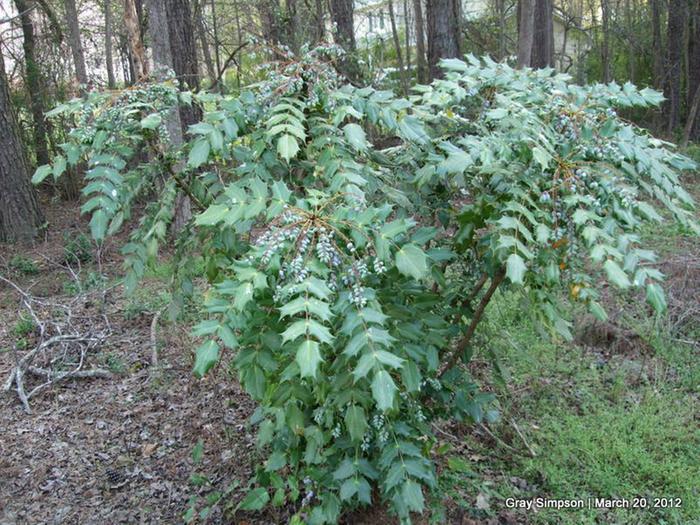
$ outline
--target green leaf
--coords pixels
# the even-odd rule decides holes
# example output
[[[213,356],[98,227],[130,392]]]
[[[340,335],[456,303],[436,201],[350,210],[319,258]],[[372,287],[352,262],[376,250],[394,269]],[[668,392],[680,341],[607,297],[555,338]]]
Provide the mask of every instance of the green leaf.
[[[323,360],[320,353],[318,342],[311,340],[305,340],[298,348],[296,356],[296,361],[300,369],[300,374],[302,378],[309,376],[315,378],[318,370],[319,365]]]
[[[49,165],[43,165],[38,167],[32,177],[31,182],[36,185],[41,183],[48,175],[52,173],[52,167]]]
[[[405,275],[412,277],[417,280],[423,279],[428,272],[427,261],[427,257],[421,248],[413,244],[407,244],[396,252],[396,264],[398,271]]]
[[[361,126],[355,123],[349,123],[343,129],[345,137],[353,148],[359,151],[363,151],[367,149],[368,145],[365,132]]]
[[[604,264],[604,268],[607,274],[609,281],[614,284],[620,288],[624,289],[630,287],[631,283],[629,278],[616,262],[609,258]]]
[[[108,223],[108,217],[106,213],[103,209],[97,209],[92,215],[90,223],[91,233],[93,238],[98,242],[104,239]]]
[[[198,464],[201,460],[203,456],[204,448],[204,443],[201,437],[193,448],[192,453],[192,459],[194,464]]]
[[[162,122],[161,116],[157,113],[152,113],[141,120],[140,124],[142,129],[148,129],[152,130],[157,128]]]
[[[376,359],[383,364],[384,364],[393,368],[401,368],[405,360],[401,358],[390,352],[383,350],[378,350],[373,353]]]
[[[193,372],[197,377],[201,378],[218,362],[220,346],[215,341],[209,340],[197,348]]]
[[[421,486],[414,481],[409,479],[404,482],[401,493],[403,500],[411,511],[422,513],[424,509],[424,498]]]
[[[223,219],[229,211],[229,207],[221,204],[215,204],[210,206],[203,212],[196,217],[194,224],[211,226],[216,224],[223,220]]]
[[[340,490],[340,499],[344,501],[348,500],[357,493],[359,486],[358,480],[355,478],[349,478],[341,485]]]
[[[286,457],[284,453],[278,451],[272,453],[269,457],[265,463],[265,472],[272,472],[276,471],[280,469],[286,465]]]
[[[289,134],[284,134],[278,139],[277,144],[277,152],[284,160],[288,162],[298,154],[299,148],[297,140],[293,135]]]
[[[532,153],[534,160],[541,166],[542,170],[546,170],[548,168],[551,157],[552,156],[543,149],[539,147],[533,147]]]
[[[209,141],[205,138],[197,139],[189,153],[188,162],[188,167],[195,169],[205,163],[208,159],[211,146]]]
[[[57,180],[65,171],[67,167],[67,162],[65,157],[61,155],[54,158],[53,173],[53,177]]]
[[[237,510],[252,511],[258,511],[263,509],[270,499],[270,496],[265,488],[260,487],[252,490],[246,495],[236,508]]]
[[[663,313],[667,307],[667,303],[665,299],[665,295],[663,289],[659,285],[654,283],[649,283],[646,288],[646,299],[658,313]]]
[[[393,380],[388,372],[384,370],[379,370],[374,376],[371,387],[373,397],[379,410],[385,411],[391,409],[393,406],[394,399],[397,388]]]
[[[526,269],[525,264],[521,256],[513,252],[508,258],[506,262],[506,276],[515,284],[523,284],[523,280]]]
[[[346,412],[344,422],[352,440],[356,442],[361,442],[368,427],[364,409],[358,405],[352,405]]]
[[[597,319],[601,321],[607,321],[608,317],[605,310],[598,302],[591,300],[588,305],[589,310],[593,316]]]

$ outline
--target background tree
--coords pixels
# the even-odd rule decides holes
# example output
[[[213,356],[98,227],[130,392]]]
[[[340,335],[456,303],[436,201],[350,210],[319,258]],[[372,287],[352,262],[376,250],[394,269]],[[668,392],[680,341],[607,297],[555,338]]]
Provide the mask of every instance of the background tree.
[[[0,242],[19,240],[28,240],[34,237],[44,222],[44,218],[39,208],[34,190],[30,183],[29,168],[24,149],[20,139],[20,135],[10,97],[10,92],[3,58],[0,52],[0,189]]]
[[[427,29],[429,74],[431,79],[442,77],[442,71],[439,67],[439,61],[443,58],[460,57],[460,50],[461,34],[460,30],[461,8],[458,0],[427,0]]]

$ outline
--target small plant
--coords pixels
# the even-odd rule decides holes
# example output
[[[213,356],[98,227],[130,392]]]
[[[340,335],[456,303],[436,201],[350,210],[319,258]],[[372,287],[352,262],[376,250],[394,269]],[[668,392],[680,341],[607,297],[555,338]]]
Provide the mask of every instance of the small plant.
[[[64,148],[86,163],[92,236],[99,242],[119,229],[136,199],[156,196],[123,251],[127,268],[125,287],[131,292],[157,260],[159,247],[168,241],[174,245],[172,312],[194,295],[195,283],[207,283],[202,303],[206,315],[193,332],[206,340],[196,351],[194,372],[199,378],[214,368],[227,348],[243,388],[259,405],[251,420],[265,461],[258,466],[250,490],[236,509],[258,510],[270,503],[294,508],[293,523],[337,523],[343,510],[382,501],[405,523],[425,508],[425,490],[436,487],[434,420],[452,418],[469,423],[494,420],[493,394],[483,392],[464,366],[473,356],[475,333],[496,291],[510,289],[545,333],[559,339],[572,339],[570,316],[563,297],[605,320],[599,289],[601,283],[645,293],[649,312],[663,313],[667,307],[653,253],[644,247],[637,231],[644,224],[664,220],[655,207],[662,204],[685,230],[698,232],[692,199],[679,183],[679,171],[695,167],[691,161],[617,116],[616,109],[658,104],[663,96],[651,90],[617,85],[582,87],[551,71],[516,70],[488,59],[445,60],[445,78],[419,88],[410,100],[395,97],[392,93],[342,84],[324,48],[271,67],[268,80],[235,97],[178,91],[172,84],[143,86],[120,95],[94,94],[53,111],[77,113],[85,124],[72,132]],[[205,111],[182,147],[172,147],[163,120],[179,104],[199,104]],[[167,236],[179,190],[187,194],[198,212],[173,241]],[[63,162],[38,168],[34,181],[61,171]],[[149,151],[149,163],[138,164],[138,151]]]
[[[124,361],[121,357],[114,353],[110,351],[104,358],[105,363],[109,370],[113,373],[117,375],[121,375],[125,374],[127,370],[126,365]]]
[[[22,315],[18,320],[13,328],[13,333],[15,336],[20,338],[25,337],[31,334],[35,331],[36,327],[35,323],[30,319]]]
[[[64,255],[64,261],[69,264],[76,263],[84,263],[91,262],[94,258],[93,252],[94,246],[90,238],[82,232],[75,234],[66,233],[64,235],[63,249]]]
[[[31,275],[35,275],[39,273],[39,269],[36,263],[30,259],[22,255],[18,254],[11,258],[9,262],[9,266],[11,270],[15,271],[27,276]]]

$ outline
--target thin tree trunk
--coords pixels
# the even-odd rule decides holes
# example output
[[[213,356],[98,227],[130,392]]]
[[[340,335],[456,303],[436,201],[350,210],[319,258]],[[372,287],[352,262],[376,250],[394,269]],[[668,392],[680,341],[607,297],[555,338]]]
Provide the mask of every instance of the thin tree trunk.
[[[700,87],[700,3],[695,3],[690,16],[688,59],[688,107],[692,108],[694,99],[693,95]],[[696,120],[693,126],[692,138],[696,139],[700,138],[700,118],[696,115]]]
[[[336,43],[343,47],[348,54],[340,65],[343,73],[351,80],[357,80],[359,77],[359,69],[354,55],[356,50],[356,46],[354,30],[354,0],[330,0],[331,12],[332,19],[335,27],[335,32],[334,36]]]
[[[413,0],[415,20],[416,55],[417,73],[417,78],[419,83],[426,83],[429,79],[426,57],[423,11],[422,6],[423,0]]]
[[[43,165],[49,162],[47,131],[47,125],[44,118],[45,106],[46,87],[42,77],[36,57],[36,50],[34,27],[31,15],[33,4],[32,0],[15,0],[15,5],[20,15],[23,37],[23,45],[27,90],[30,94],[30,105],[34,126],[34,145],[38,164]]]
[[[388,0],[388,7],[393,39],[395,49],[397,56],[397,60],[401,85],[404,95],[408,97],[408,83],[402,57],[402,53],[399,36],[397,28],[392,0]]]
[[[3,57],[0,52],[0,189],[0,242],[17,241],[24,241],[32,239],[45,221],[38,205],[35,193],[30,181],[29,167],[21,141],[18,126],[11,103],[8,80],[5,74]]]
[[[141,28],[135,0],[124,0],[124,22],[128,37],[131,54],[131,60],[134,71],[134,76],[133,80],[137,82],[147,78],[149,72],[145,49],[141,35]]]
[[[202,56],[207,72],[208,77],[210,78],[211,82],[215,81],[218,75],[218,71],[215,70],[210,47],[207,38],[206,30],[203,21],[203,13],[202,15],[203,6],[200,4],[195,10],[195,21],[197,28],[197,34],[202,52]]]
[[[315,28],[315,43],[319,43],[325,40],[324,10],[324,4],[323,0],[315,0],[315,21],[316,19]]]
[[[669,0],[668,24],[667,29],[668,51],[666,96],[667,100],[666,108],[667,130],[670,134],[680,125],[682,60],[684,25],[686,14],[685,10],[686,4],[685,0]]]
[[[534,22],[535,0],[520,0],[518,4],[518,43],[517,64],[519,68],[531,67],[532,50],[534,39]]]
[[[406,52],[405,56],[406,62],[406,71],[408,76],[410,77],[411,63],[411,53],[410,48],[411,44],[410,39],[410,31],[411,25],[409,21],[409,15],[408,0],[403,0],[403,7],[404,25],[403,25],[405,33],[404,38],[404,43]]]
[[[693,97],[685,127],[681,144],[682,147],[687,147],[692,131],[697,124],[698,116],[698,112],[700,105],[700,84],[696,89]]]
[[[655,88],[662,90],[665,84],[664,79],[664,56],[661,26],[661,18],[662,0],[651,0],[652,19],[652,43],[653,65],[653,79]]]
[[[111,0],[105,0],[104,3],[105,25],[105,62],[107,71],[108,83],[108,88],[113,90],[116,86],[113,62],[112,39],[112,9]]]
[[[75,69],[76,78],[80,87],[79,89],[81,93],[84,93],[88,85],[88,78],[86,69],[84,53],[80,35],[80,28],[77,9],[75,0],[64,0],[64,5],[69,38],[68,38]]]
[[[610,46],[609,42],[610,30],[610,9],[609,0],[601,0],[602,33],[601,59],[603,82],[608,84],[611,80],[610,57]]]
[[[428,60],[430,79],[441,78],[443,73],[439,66],[441,58],[452,58],[460,56],[460,42],[461,38],[460,27],[460,19],[461,13],[459,0],[427,0],[428,54]]]
[[[540,68],[553,67],[553,7],[552,0],[535,0],[534,28],[531,58],[531,66],[534,68]]]

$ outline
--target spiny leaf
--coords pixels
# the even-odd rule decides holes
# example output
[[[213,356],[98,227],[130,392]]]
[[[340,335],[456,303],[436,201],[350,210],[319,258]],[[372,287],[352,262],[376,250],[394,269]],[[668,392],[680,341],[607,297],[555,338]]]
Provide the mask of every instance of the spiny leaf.
[[[361,442],[368,427],[364,409],[358,405],[353,405],[347,409],[344,419],[345,424],[352,440],[356,442]]]
[[[523,280],[526,269],[525,264],[521,256],[513,252],[508,258],[506,262],[506,276],[515,284],[523,284]]]
[[[419,280],[426,276],[428,271],[426,254],[417,246],[413,244],[407,244],[397,251],[396,256],[396,265],[398,270],[403,274]]]
[[[277,149],[278,153],[284,160],[288,162],[298,154],[299,148],[297,140],[293,135],[289,134],[284,134],[278,139],[277,144]]]
[[[220,347],[215,341],[209,340],[196,349],[195,362],[193,372],[199,378],[203,377],[218,361]]]
[[[374,376],[371,387],[373,397],[377,405],[377,409],[385,411],[391,409],[393,406],[394,399],[397,388],[393,380],[388,372],[384,370],[379,370]]]
[[[195,169],[205,163],[208,159],[211,147],[209,141],[204,138],[199,138],[194,144],[189,153],[188,160],[188,167]]]
[[[609,281],[619,287],[623,289],[627,288],[631,286],[631,281],[627,275],[620,267],[616,262],[609,258],[604,264],[604,268],[607,274]]]
[[[311,340],[306,340],[298,348],[296,356],[296,361],[299,366],[301,377],[311,377],[315,378],[318,370],[319,365],[323,360],[320,353],[318,342]]]
[[[367,149],[368,145],[365,133],[361,126],[355,123],[349,123],[344,127],[343,131],[346,138],[352,147],[359,151],[363,151]]]

